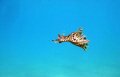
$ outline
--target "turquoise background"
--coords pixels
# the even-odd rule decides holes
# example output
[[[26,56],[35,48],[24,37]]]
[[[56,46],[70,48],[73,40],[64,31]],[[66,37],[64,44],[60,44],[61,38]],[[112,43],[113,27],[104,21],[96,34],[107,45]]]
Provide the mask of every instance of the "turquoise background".
[[[120,0],[0,0],[0,77],[120,77],[120,21]],[[79,26],[83,28],[83,32],[87,37],[88,40],[90,40],[88,48],[86,52],[81,48],[74,45],[68,42],[59,44],[60,43],[54,43],[51,39],[57,39],[58,33],[62,34],[64,30],[66,35],[67,35],[78,30]]]

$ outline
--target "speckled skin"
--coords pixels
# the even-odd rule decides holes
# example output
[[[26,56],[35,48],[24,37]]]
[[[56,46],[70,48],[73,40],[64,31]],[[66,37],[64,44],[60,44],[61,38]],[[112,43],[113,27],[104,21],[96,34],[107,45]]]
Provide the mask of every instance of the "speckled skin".
[[[87,47],[88,49],[88,44],[89,40],[86,40],[86,36],[82,33],[82,30],[84,29],[80,28],[79,29],[77,32],[74,32],[68,35],[69,36],[64,36],[64,33],[61,38],[60,34],[58,34],[58,39],[55,40],[51,40],[57,42],[59,41],[59,43],[66,42],[71,42],[73,44],[82,48],[86,51]]]

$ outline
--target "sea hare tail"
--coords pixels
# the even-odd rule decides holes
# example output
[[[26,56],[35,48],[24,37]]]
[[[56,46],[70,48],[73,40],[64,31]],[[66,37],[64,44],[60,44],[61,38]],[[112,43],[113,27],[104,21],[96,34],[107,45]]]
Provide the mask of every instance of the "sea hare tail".
[[[56,43],[59,41],[57,40],[51,40],[54,41]]]

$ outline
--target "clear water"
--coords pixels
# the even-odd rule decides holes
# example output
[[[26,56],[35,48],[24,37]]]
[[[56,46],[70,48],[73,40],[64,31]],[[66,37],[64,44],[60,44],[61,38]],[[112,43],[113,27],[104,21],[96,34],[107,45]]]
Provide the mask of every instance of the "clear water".
[[[120,39],[120,0],[98,0],[100,1],[92,0],[55,0],[1,0],[0,3],[0,77],[120,77]],[[81,48],[71,44],[67,42],[62,44],[52,42],[52,39],[57,39],[58,33],[62,34],[64,30],[66,36],[72,32],[77,31],[79,27],[83,27],[83,32],[87,37],[88,40],[90,40],[89,47],[86,52]]]

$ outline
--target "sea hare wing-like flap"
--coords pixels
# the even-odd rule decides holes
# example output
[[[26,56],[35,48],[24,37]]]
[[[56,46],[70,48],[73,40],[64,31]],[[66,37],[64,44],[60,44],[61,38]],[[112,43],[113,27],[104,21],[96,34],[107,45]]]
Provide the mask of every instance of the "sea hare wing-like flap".
[[[88,43],[83,43],[85,44],[78,44],[76,45],[82,48],[86,51],[88,47]]]

